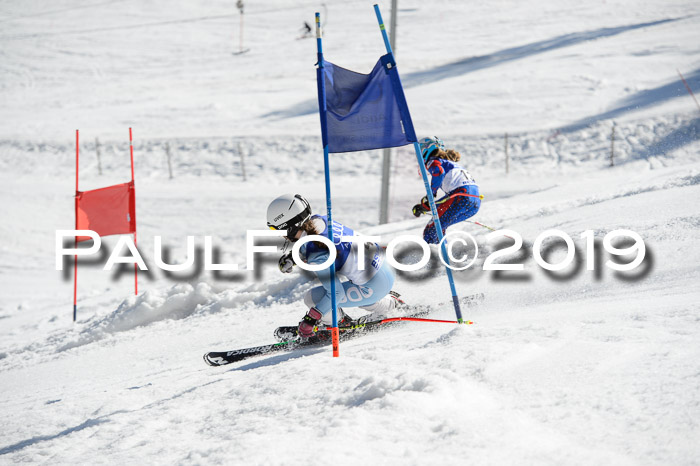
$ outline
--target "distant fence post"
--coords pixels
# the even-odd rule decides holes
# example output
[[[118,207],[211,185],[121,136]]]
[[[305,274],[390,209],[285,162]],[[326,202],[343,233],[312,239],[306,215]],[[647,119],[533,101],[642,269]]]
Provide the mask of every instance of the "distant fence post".
[[[243,42],[244,34],[243,36],[244,18],[244,5],[243,0],[238,0],[236,4],[237,8],[239,9],[240,15],[239,39],[239,53],[243,53]]]
[[[615,129],[616,125],[614,121],[613,122],[611,133],[611,138],[610,159],[610,167],[614,167],[614,153],[615,133]]]
[[[239,141],[238,146],[238,150],[240,157],[240,159],[242,174],[243,179],[244,183],[247,179],[246,176],[245,165],[244,156],[242,146],[242,145]]]
[[[101,157],[100,150],[100,145],[99,140],[97,137],[95,141],[96,149],[96,154],[97,158],[98,170],[99,175],[102,175]]]
[[[505,136],[504,148],[505,150],[505,169],[507,175],[509,172],[509,163],[508,142],[508,134],[506,131]]]
[[[165,146],[166,152],[167,160],[169,175],[169,179],[173,179],[172,167],[171,160],[171,154],[169,142],[166,142],[166,148]]]

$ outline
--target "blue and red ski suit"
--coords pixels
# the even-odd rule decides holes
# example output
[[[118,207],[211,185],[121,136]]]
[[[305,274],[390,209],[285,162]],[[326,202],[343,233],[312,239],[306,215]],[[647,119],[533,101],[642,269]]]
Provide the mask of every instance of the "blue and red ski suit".
[[[433,196],[436,197],[438,189],[442,189],[447,194],[443,198],[436,200],[443,235],[449,226],[463,221],[475,215],[479,210],[481,203],[478,187],[471,175],[457,163],[444,159],[436,158],[428,161],[427,169],[432,177],[431,186]],[[439,241],[434,222],[431,220],[426,226],[423,233],[423,238],[427,243],[437,244]],[[426,209],[430,207],[425,205]]]

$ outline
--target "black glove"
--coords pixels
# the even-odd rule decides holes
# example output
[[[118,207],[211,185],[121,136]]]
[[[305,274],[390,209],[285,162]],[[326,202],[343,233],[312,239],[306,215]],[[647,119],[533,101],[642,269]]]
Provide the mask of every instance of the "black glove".
[[[412,209],[413,214],[415,217],[419,217],[421,215],[430,211],[430,207],[429,205],[427,196],[423,196],[420,204],[416,204]]]
[[[424,208],[421,204],[417,204],[413,206],[412,211],[412,212],[415,217],[419,217],[426,212]]]
[[[278,262],[278,267],[282,273],[291,273],[295,264],[291,252],[288,253],[281,256]]]

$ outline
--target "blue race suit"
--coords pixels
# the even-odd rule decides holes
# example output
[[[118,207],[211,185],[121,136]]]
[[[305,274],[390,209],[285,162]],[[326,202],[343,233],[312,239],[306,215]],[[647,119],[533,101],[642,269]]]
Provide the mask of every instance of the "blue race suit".
[[[439,216],[443,235],[449,226],[463,221],[475,215],[478,211],[481,204],[478,187],[474,180],[466,170],[456,163],[445,159],[431,159],[428,164],[427,169],[432,176],[431,187],[433,196],[436,197],[438,189],[442,189],[447,195],[436,201]],[[439,240],[433,220],[426,225],[423,234],[424,240],[428,243],[438,244]]]
[[[357,236],[356,232],[340,223],[333,221],[334,242],[337,254],[335,262],[336,270],[336,300],[338,307],[362,307],[372,305],[386,296],[392,288],[395,278],[393,270],[384,257],[383,249],[374,243],[364,245],[348,242],[341,242],[341,236]],[[305,301],[310,307],[316,307],[323,316],[321,321],[327,324],[331,323],[331,278],[330,267],[315,273],[321,282],[321,286],[316,287],[306,292]],[[328,259],[329,254],[325,246],[319,246],[313,242],[308,242],[300,247],[300,256],[306,263],[316,265],[324,263]],[[314,215],[311,219],[317,222],[321,220],[324,226],[323,231],[318,234],[327,238],[327,217]],[[358,248],[364,248],[364,270],[359,270]],[[349,280],[341,282],[339,276],[343,276]]]

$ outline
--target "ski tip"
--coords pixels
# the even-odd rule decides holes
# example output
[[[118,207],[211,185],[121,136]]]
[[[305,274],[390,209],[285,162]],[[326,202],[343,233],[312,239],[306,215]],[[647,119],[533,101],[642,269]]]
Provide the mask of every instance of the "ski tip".
[[[210,355],[210,353],[206,353],[203,355],[203,359],[206,364],[210,366],[217,366],[220,364],[218,364],[209,357]]]

